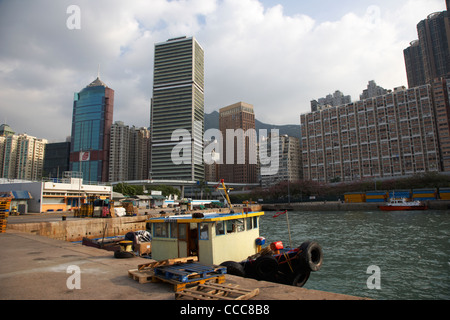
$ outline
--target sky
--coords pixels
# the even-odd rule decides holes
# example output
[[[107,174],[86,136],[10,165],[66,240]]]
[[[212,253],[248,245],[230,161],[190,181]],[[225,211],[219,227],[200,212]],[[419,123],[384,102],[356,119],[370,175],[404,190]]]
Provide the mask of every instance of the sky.
[[[257,120],[272,124],[300,124],[300,115],[310,111],[310,102],[339,90],[356,102],[370,80],[387,89],[407,85],[403,51],[417,36],[417,24],[431,13],[445,10],[445,0],[314,0],[64,0],[0,0],[0,123],[8,123],[16,133],[24,133],[53,142],[61,142],[70,136],[74,93],[80,91],[95,79],[99,71],[101,80],[115,90],[114,121],[122,121],[129,126],[148,127],[150,122],[150,100],[152,96],[154,44],[179,36],[194,36],[205,51],[205,112],[209,113],[240,101],[253,104]]]

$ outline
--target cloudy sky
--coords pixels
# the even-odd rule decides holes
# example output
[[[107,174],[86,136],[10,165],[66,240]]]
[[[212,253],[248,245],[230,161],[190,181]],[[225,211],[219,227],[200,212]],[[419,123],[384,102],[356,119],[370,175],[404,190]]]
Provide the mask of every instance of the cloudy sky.
[[[115,91],[114,121],[122,120],[129,125],[148,126],[152,88],[154,44],[178,36],[195,36],[205,51],[205,111],[209,113],[222,107],[241,101],[254,105],[257,119],[271,124],[299,124],[299,115],[310,110],[310,101],[339,90],[357,100],[369,81],[374,80],[382,87],[389,89],[407,84],[402,50],[417,38],[416,24],[430,13],[446,10],[444,0],[208,0],[7,0],[0,0],[0,123],[7,123],[18,133],[25,133],[54,142],[64,141],[71,131],[73,96],[96,78],[99,64],[101,79]],[[80,9],[78,21],[75,12],[67,9],[74,4]]]

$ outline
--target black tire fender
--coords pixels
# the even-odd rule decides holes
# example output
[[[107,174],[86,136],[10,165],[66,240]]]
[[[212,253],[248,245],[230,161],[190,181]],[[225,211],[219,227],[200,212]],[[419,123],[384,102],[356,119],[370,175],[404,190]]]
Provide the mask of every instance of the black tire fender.
[[[292,283],[293,286],[303,287],[306,283],[308,280],[310,275],[310,271],[306,271],[302,272],[298,272],[294,277]]]
[[[235,275],[237,276],[244,277],[245,275],[244,267],[239,263],[234,261],[226,261],[222,263],[221,262],[220,266],[225,266],[227,269],[227,274]]]
[[[264,255],[266,256],[261,256],[256,259],[255,264],[255,268],[256,274],[260,277],[264,279],[267,279],[272,277],[277,273],[279,266],[277,261],[273,256],[269,255]]]
[[[321,268],[323,261],[323,252],[322,248],[318,242],[314,241],[308,241],[301,244],[299,248],[300,250],[299,258],[302,269],[305,269],[311,271],[317,271]]]

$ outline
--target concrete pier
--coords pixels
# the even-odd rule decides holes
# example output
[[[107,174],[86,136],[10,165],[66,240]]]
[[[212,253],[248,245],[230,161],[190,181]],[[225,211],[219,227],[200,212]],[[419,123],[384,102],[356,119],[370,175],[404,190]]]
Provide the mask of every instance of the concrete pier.
[[[136,269],[139,264],[148,263],[154,260],[138,257],[123,259],[115,259],[112,252],[37,235],[10,230],[0,235],[0,300],[7,300],[175,300],[173,286],[163,282],[159,283],[140,283],[128,276],[128,270]],[[251,300],[358,300],[362,298],[301,288],[262,281],[237,277],[226,274],[226,283],[238,284],[243,288],[253,289],[260,288],[260,294]],[[79,268],[80,280],[80,289],[70,288],[70,278],[74,273],[75,268]]]
[[[154,260],[138,257],[126,259],[117,259],[112,252],[66,241],[69,237],[76,240],[78,236],[62,236],[73,223],[76,230],[91,227],[96,230],[105,230],[105,224],[118,228],[129,225],[134,227],[145,220],[145,216],[99,219],[87,219],[73,218],[69,214],[63,222],[63,213],[9,216],[7,232],[0,234],[0,300],[175,300],[173,286],[166,283],[141,283],[129,277],[128,270],[137,269],[138,265],[154,261]],[[251,300],[368,300],[363,298],[346,295],[313,290],[252,279],[243,278],[226,274],[226,283],[239,284],[242,288],[251,289],[260,288],[260,293]],[[80,281],[80,289],[70,287],[70,277],[73,273],[79,269]]]

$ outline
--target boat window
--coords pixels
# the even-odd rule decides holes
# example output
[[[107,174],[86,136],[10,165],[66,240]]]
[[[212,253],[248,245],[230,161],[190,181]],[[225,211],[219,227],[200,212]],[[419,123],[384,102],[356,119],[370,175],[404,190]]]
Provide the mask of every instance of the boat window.
[[[249,217],[251,218],[246,218],[247,230],[249,230],[253,229],[253,217]]]
[[[254,217],[253,218],[253,228],[258,228],[258,217],[256,216]]]
[[[245,231],[244,219],[237,219],[235,220],[236,222],[236,226],[237,232],[240,232]]]
[[[158,223],[154,224],[154,237],[159,237],[168,238],[169,236],[169,224],[165,223]]]
[[[177,238],[178,228],[177,222],[171,222],[170,225],[170,238]]]
[[[220,222],[216,222],[216,235],[224,235],[225,233],[225,225],[224,227],[225,222],[223,221],[218,221]]]
[[[178,227],[178,239],[182,240],[186,240],[187,238],[186,233],[187,235],[187,224],[179,224]]]
[[[209,240],[209,231],[208,224],[206,223],[200,223],[200,240]]]
[[[227,230],[227,234],[235,232],[241,232],[245,230],[244,221],[244,219],[237,219],[233,220],[230,220],[226,221]]]
[[[234,220],[227,220],[226,222],[225,220],[226,226],[226,232],[227,234],[235,232],[235,227]]]

